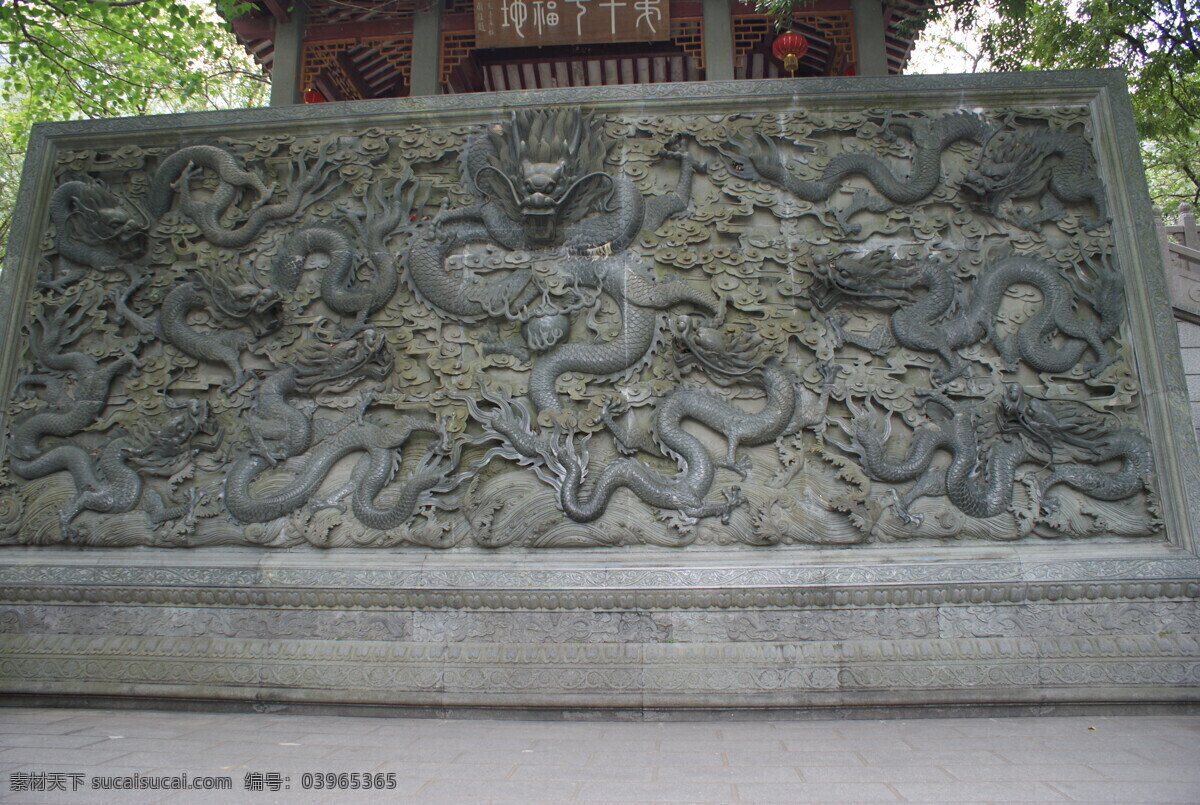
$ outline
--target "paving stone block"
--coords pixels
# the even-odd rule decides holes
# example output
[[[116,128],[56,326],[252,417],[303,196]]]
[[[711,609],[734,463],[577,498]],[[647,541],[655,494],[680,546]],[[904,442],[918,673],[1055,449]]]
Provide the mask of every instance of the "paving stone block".
[[[1093,767],[1081,764],[1049,763],[1055,756],[1054,751],[1048,751],[1043,759],[1048,762],[1042,765],[947,765],[941,767],[946,773],[958,780],[977,782],[1004,782],[1017,781],[1049,782],[1069,780],[1101,780],[1105,777]]]
[[[640,803],[653,802],[687,802],[726,803],[733,802],[733,789],[729,784],[704,782],[678,783],[644,783],[611,781],[613,782],[586,782],[581,785],[577,800],[583,802],[593,802],[597,800],[610,800],[616,802]]]
[[[999,782],[978,782],[954,781],[941,783],[895,783],[893,787],[908,801],[922,803],[933,803],[938,802],[959,803],[969,800],[1003,803],[1018,801],[1047,802],[1059,802],[1070,801],[1067,797],[1046,783],[1013,781]]]
[[[1193,805],[1200,801],[1200,786],[1193,782],[1096,782],[1071,781],[1067,782],[1057,782],[1052,785],[1072,800],[1087,802],[1170,803],[1187,803]]]
[[[542,780],[487,780],[435,779],[430,781],[416,793],[425,798],[450,798],[475,797],[524,799],[528,801],[545,800],[553,800],[563,802],[573,799],[580,784],[574,781]]]
[[[864,803],[883,802],[901,802],[901,798],[888,786],[878,783],[804,783],[796,784],[742,783],[735,786],[740,802],[761,805],[798,805],[802,803],[823,803],[848,802]]]

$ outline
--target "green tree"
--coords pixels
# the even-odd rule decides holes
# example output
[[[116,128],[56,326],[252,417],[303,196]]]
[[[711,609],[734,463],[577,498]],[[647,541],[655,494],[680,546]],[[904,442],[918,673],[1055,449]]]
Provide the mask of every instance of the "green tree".
[[[22,158],[31,124],[41,121],[104,117],[262,105],[266,96],[267,82],[210,4],[169,0],[0,0],[0,112],[0,249],[7,231]],[[225,3],[226,14],[236,10]]]

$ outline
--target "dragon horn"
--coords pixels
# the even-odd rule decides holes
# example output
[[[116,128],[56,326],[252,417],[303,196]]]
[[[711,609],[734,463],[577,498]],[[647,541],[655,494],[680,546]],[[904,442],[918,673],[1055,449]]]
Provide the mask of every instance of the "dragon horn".
[[[494,165],[485,165],[476,171],[472,179],[477,187],[481,187],[480,182],[481,175],[486,171],[490,171],[501,177],[508,186],[513,199],[518,200],[518,194],[515,186],[511,179],[507,176]]]
[[[615,181],[610,175],[603,171],[594,171],[581,177],[571,184],[563,194],[562,198],[565,202],[580,184],[593,177],[600,177],[607,181],[609,185],[609,192],[603,203],[602,208],[606,211],[612,211],[615,207],[610,206],[616,191],[616,186]]]

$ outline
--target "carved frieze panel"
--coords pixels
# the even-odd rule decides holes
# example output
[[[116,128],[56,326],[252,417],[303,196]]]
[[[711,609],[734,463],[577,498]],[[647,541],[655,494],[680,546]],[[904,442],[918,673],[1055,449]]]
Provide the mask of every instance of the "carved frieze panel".
[[[745,104],[627,103],[557,94],[553,102],[429,115],[413,110],[283,124],[263,118],[166,142],[160,129],[56,142],[44,159],[42,203],[28,210],[26,252],[9,264],[31,275],[15,310],[25,324],[7,410],[0,496],[0,539],[4,544],[193,547],[220,545],[472,549],[702,545],[746,548],[1073,539],[1112,542],[1165,539],[1160,486],[1128,286],[1139,279],[1119,241],[1126,206],[1115,204],[1097,104],[1076,93],[1058,103],[1001,92],[969,104],[946,92],[891,107],[843,96],[750,95]]]

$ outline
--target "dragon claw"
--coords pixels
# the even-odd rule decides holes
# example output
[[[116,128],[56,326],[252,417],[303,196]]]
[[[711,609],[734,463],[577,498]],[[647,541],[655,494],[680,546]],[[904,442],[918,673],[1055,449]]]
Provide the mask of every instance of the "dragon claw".
[[[719,466],[736,473],[745,481],[749,478],[749,473],[753,468],[753,462],[748,456],[744,456],[739,457],[728,457],[725,462],[720,462]]]
[[[892,500],[888,505],[893,510],[899,519],[906,525],[910,527],[919,527],[923,522],[923,515],[909,512],[906,505],[894,488],[888,490]]]
[[[722,524],[727,525],[730,523],[732,512],[738,507],[746,503],[747,499],[742,493],[739,486],[732,486],[722,491],[726,500],[721,517]]]
[[[844,347],[846,343],[846,332],[843,325],[849,320],[848,315],[843,313],[836,313],[826,317],[834,342],[834,348],[836,349]]]
[[[320,511],[328,509],[334,509],[340,514],[346,514],[346,506],[339,500],[332,498],[314,498],[309,502],[308,507],[310,514],[314,514]]]
[[[1119,360],[1118,356],[1114,354],[1105,356],[1101,359],[1083,364],[1084,370],[1093,378],[1097,377],[1108,367]]]

